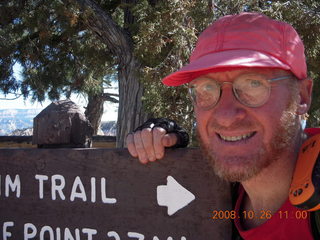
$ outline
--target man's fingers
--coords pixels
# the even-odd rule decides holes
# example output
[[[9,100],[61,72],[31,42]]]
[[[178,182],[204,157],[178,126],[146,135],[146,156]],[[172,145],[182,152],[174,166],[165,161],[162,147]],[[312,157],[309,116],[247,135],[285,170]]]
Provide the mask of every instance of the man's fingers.
[[[178,139],[177,134],[173,133],[169,133],[169,134],[164,135],[162,139],[162,145],[165,147],[169,147],[173,146],[177,143]]]
[[[146,152],[148,160],[151,161],[155,161],[156,159],[154,150],[153,143],[152,129],[150,128],[146,128],[141,131],[141,137],[145,152]]]
[[[162,128],[158,127],[154,127],[156,128],[153,128],[153,143],[155,155],[156,159],[160,159],[163,158],[165,149],[164,150],[164,145],[162,143],[162,139],[165,135],[166,134],[166,130]]]
[[[138,157],[140,162],[145,164],[149,161],[155,161],[156,159],[160,159],[164,157],[165,147],[170,147],[176,144],[178,139],[177,135],[174,133],[166,134],[166,130],[160,127],[156,127],[152,129],[150,128],[146,128],[140,131],[136,131],[135,133],[128,134],[126,141],[127,141],[127,145],[129,153],[134,157]]]
[[[135,147],[134,141],[134,137],[133,133],[131,133],[127,135],[126,141],[129,153],[134,157],[138,157],[138,154]]]
[[[137,153],[138,153],[139,161],[144,164],[148,162],[148,160],[146,152],[144,148],[144,147],[141,136],[141,131],[138,131],[134,133],[134,142]]]

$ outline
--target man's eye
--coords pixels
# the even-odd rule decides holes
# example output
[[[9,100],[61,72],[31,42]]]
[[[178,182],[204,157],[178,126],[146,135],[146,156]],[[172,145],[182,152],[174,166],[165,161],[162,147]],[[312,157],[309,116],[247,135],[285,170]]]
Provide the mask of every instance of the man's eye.
[[[202,90],[208,92],[210,92],[214,90],[214,86],[211,84],[205,84],[204,86],[203,84]]]
[[[250,80],[250,87],[255,88],[263,86],[262,85],[261,81],[257,80]]]

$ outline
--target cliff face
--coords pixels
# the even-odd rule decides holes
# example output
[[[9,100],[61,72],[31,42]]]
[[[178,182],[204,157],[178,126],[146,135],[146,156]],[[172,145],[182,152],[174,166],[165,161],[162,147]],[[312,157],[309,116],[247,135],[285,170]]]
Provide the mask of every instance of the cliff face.
[[[33,118],[42,110],[40,109],[2,109],[4,110],[0,110],[0,135],[12,135],[13,132],[17,130],[21,130],[28,129],[32,128],[33,124]]]
[[[116,121],[105,121],[107,122],[102,122],[100,127],[101,131],[102,129],[103,135],[110,136],[116,136],[116,131],[117,131],[116,127],[117,123]]]
[[[19,136],[28,136],[32,135],[33,119],[43,109],[0,109],[0,136],[12,135]],[[101,123],[101,127],[102,132],[99,132],[99,135],[116,136],[116,121],[106,121]]]

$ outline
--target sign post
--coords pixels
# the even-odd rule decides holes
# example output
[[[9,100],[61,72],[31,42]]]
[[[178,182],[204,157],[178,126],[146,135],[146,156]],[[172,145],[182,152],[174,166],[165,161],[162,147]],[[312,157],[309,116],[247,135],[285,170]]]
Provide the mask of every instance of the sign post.
[[[229,186],[213,175],[211,168],[202,157],[198,149],[188,149],[168,150],[165,159],[146,165],[140,164],[137,159],[130,157],[126,149],[0,149],[0,238],[6,240],[20,239],[73,240],[122,240],[126,239],[153,240],[190,240],[231,239],[231,221],[226,219],[212,220],[212,211],[226,211],[231,209],[230,191]]]

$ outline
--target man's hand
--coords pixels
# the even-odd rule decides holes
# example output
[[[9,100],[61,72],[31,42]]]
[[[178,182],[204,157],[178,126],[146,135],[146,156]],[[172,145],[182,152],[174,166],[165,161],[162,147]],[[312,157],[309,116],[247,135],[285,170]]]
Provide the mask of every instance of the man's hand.
[[[133,157],[138,157],[141,163],[146,164],[146,163],[155,161],[156,159],[160,159],[164,157],[165,147],[173,147],[177,148],[186,147],[189,142],[189,136],[186,130],[177,125],[175,121],[165,118],[151,118],[127,136],[126,141],[128,149],[130,153]]]
[[[127,146],[130,154],[134,157],[138,157],[140,162],[144,164],[155,161],[155,160],[160,159],[164,157],[165,147],[172,147],[177,143],[178,139],[178,135],[175,133],[166,133],[166,130],[160,127],[156,127],[152,129],[150,128],[145,128],[129,134],[126,139]]]

